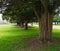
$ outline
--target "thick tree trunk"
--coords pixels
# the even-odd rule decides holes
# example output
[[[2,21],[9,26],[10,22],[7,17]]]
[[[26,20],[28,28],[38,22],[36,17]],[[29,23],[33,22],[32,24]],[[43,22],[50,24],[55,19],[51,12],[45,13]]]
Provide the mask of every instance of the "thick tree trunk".
[[[28,22],[26,21],[24,25],[24,29],[27,30],[28,28]]]
[[[47,7],[48,6],[47,3],[49,1],[41,0],[42,3],[44,7],[44,12],[39,14],[41,14],[41,16],[38,14],[34,7],[32,7],[34,11],[36,16],[37,16],[39,23],[39,28],[40,40],[44,42],[49,41],[51,40],[52,36],[52,19],[53,19],[51,14],[49,14]]]
[[[39,22],[40,26],[39,24],[40,30],[40,40],[44,42],[46,41],[46,37],[48,26],[47,28],[48,24],[47,21],[47,17],[46,13],[47,15],[46,11],[44,14],[41,14],[41,22]]]
[[[18,27],[19,26],[19,22],[17,22]]]
[[[18,24],[16,25],[21,26],[21,23],[19,22],[16,23]]]
[[[40,36],[40,40],[44,42],[49,41],[51,40],[52,36],[52,17],[49,13],[45,12],[43,12],[45,13],[40,15],[42,16],[38,18],[39,22],[39,28]]]
[[[49,13],[48,8],[48,3],[47,5],[48,0],[44,1],[46,0],[41,0],[41,4],[42,3],[44,8],[44,12],[42,13],[41,14],[41,20],[40,18],[41,22],[38,23],[40,23],[39,27],[40,25],[40,40],[44,42],[49,41],[51,40],[52,36],[52,21],[53,17],[52,19],[52,14]]]
[[[21,22],[20,25],[22,29],[24,26],[24,22]]]
[[[47,35],[47,39],[49,42],[52,38],[52,27],[53,19],[53,15],[49,13],[48,14],[48,30]]]

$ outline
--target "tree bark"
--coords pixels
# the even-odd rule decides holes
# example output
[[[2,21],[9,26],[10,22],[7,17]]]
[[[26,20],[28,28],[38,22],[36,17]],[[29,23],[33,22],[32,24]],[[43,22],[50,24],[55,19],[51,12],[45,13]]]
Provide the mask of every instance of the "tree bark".
[[[48,25],[47,36],[47,40],[50,41],[52,40],[52,27],[53,19],[53,15],[49,13],[48,14],[48,19],[47,17],[48,21]]]
[[[22,29],[24,26],[24,22],[21,22],[20,25]]]
[[[44,12],[44,14],[41,14],[41,18],[38,18],[39,22],[39,28],[40,36],[40,40],[43,42],[50,41],[52,38],[52,22],[53,18],[52,17],[48,12]]]
[[[26,21],[24,25],[24,29],[27,30],[28,28],[28,21]]]
[[[40,15],[38,14],[34,7],[32,7],[36,16],[37,16],[39,23],[39,30],[40,40],[43,42],[50,41],[52,37],[52,23],[53,17],[52,19],[52,14],[49,13],[47,6],[49,6],[47,4],[48,0],[47,2],[44,0],[44,3],[43,0],[41,0],[42,3],[44,7],[44,12],[39,14],[42,14]]]
[[[40,40],[44,42],[46,42],[46,36],[48,28],[47,25],[48,27],[47,20],[47,12],[46,12],[42,14],[41,15],[41,21],[39,22],[40,26],[39,24],[40,30]]]
[[[41,21],[40,25],[39,25],[41,29],[40,30],[40,40],[46,42],[46,41],[50,41],[52,38],[52,21],[53,19],[52,14],[49,13],[48,8],[48,3],[47,5],[48,1],[48,0],[47,1],[43,0],[40,0],[43,5],[44,9],[44,11],[41,15]]]

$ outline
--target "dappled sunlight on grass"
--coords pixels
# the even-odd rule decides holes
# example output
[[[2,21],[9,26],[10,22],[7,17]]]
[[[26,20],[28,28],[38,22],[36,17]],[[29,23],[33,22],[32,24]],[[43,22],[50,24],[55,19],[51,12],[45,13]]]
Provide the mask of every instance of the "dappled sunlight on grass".
[[[14,26],[10,24],[9,25],[5,24],[7,25],[0,25],[0,38],[2,37],[11,36],[15,36],[19,34],[16,34],[16,33],[19,28],[14,28]]]
[[[38,37],[39,35],[38,27],[36,27],[36,26],[31,28],[31,26],[29,30],[25,30],[17,26],[15,25],[17,24],[7,24],[9,25],[6,24],[4,25],[0,25],[0,38],[5,37],[18,36],[26,37],[24,36],[29,37]],[[53,33],[52,36],[58,38],[60,38],[60,30],[56,29],[53,29]]]
[[[37,37],[38,35],[38,27],[33,27],[28,30],[25,30],[13,24],[9,24],[7,25],[0,25],[0,38],[4,37],[8,37],[17,36],[25,37],[25,36],[29,38],[30,37]]]
[[[28,47],[28,43],[27,45],[26,41],[23,40],[26,38],[32,38],[36,37],[34,38],[38,37],[38,28],[37,27],[33,27],[28,30],[25,30],[15,25],[0,25],[0,51],[17,51],[17,49],[20,51],[22,47],[23,48],[24,48]]]
[[[5,37],[17,36],[28,37],[28,38],[31,37],[38,37],[39,35],[38,27],[34,26],[35,27],[31,27],[27,30],[25,30],[17,26],[15,25],[17,24],[7,24],[9,25],[6,24],[4,25],[0,25],[0,38]],[[56,29],[53,29],[53,33],[52,36],[58,38],[60,38],[60,30]]]
[[[28,30],[25,30],[17,26],[16,26],[16,24],[0,25],[0,51],[23,51],[24,48],[24,51],[25,51],[25,48],[27,48],[29,50],[28,48],[32,49],[33,48],[35,49],[35,47],[38,47],[38,46],[35,46],[36,45],[38,44],[40,46],[41,44],[38,44],[38,42],[35,42],[35,40],[32,39],[36,39],[37,37],[39,37],[39,31],[38,31],[38,27],[35,26],[34,27],[30,27]],[[47,46],[49,49],[48,51],[57,51],[58,49],[60,49],[60,43],[58,42],[54,44],[54,43],[49,44],[49,46]],[[52,34],[53,38],[60,38],[60,30],[57,30],[57,29],[53,29],[53,34]],[[28,45],[31,45],[33,43],[34,45],[32,45],[32,47]],[[46,49],[43,47],[44,49],[41,50],[46,51],[44,49]],[[37,44],[34,44],[34,43],[37,43]],[[30,42],[30,44],[29,43]],[[31,42],[33,42],[31,43]],[[35,47],[34,47],[35,46]],[[40,48],[40,47],[39,47]]]

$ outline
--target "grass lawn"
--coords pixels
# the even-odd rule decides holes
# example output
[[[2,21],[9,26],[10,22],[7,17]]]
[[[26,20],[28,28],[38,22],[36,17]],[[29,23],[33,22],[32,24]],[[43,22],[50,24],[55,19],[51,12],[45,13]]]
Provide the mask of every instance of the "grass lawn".
[[[45,47],[44,49],[43,48],[39,50],[40,49],[36,50],[37,47],[40,46],[35,44],[34,44],[34,46],[32,46],[32,44],[33,42],[30,41],[34,41],[32,39],[35,39],[36,38],[39,37],[39,33],[38,33],[38,27],[32,27],[29,30],[24,30],[21,28],[14,25],[12,24],[9,24],[9,25],[0,25],[0,51],[47,51],[46,49],[48,49],[48,51],[60,51],[60,43],[59,42],[56,42],[56,43],[50,43],[47,45],[47,44],[45,44],[46,46],[42,46]],[[53,38],[60,39],[60,30],[53,30],[53,35],[52,34]],[[35,45],[37,46],[35,47]],[[34,42],[35,43],[35,42]],[[29,44],[30,43],[30,44]],[[34,47],[34,48],[33,47]],[[47,48],[46,48],[47,47]],[[34,49],[35,48],[35,49]]]

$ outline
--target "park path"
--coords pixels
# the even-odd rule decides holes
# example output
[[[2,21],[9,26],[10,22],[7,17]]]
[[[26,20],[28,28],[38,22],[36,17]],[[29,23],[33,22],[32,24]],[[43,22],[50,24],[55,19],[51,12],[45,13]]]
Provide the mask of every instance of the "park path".
[[[60,26],[57,25],[53,25],[53,29],[59,29],[60,31]]]
[[[60,31],[60,26],[58,25],[53,25],[53,27],[51,28],[55,29],[59,29]],[[33,26],[37,26],[38,28],[38,24],[34,24]]]

